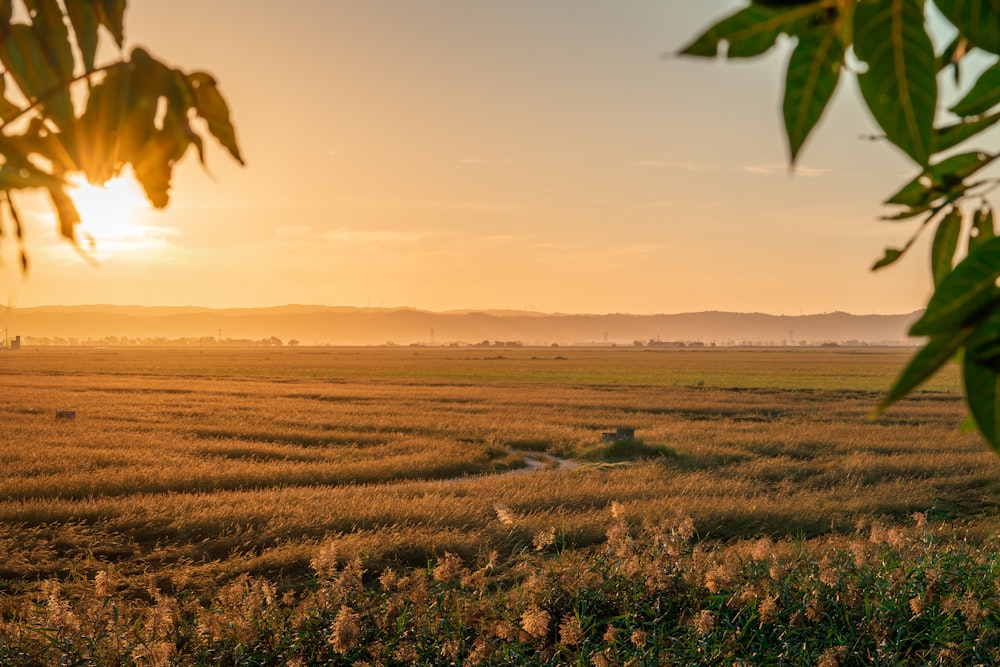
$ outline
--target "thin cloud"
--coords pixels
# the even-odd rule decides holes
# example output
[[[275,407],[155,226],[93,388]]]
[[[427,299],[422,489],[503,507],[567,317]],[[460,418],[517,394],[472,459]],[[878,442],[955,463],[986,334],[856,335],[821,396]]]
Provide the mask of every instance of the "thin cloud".
[[[801,166],[797,166],[793,168],[785,164],[756,164],[754,165],[747,165],[733,168],[734,170],[753,175],[793,174],[805,177],[818,177],[829,173],[829,169],[816,168]]]
[[[424,231],[398,231],[344,228],[339,228],[319,235],[322,240],[341,244],[370,245],[412,245],[433,236],[438,236],[438,232]]]

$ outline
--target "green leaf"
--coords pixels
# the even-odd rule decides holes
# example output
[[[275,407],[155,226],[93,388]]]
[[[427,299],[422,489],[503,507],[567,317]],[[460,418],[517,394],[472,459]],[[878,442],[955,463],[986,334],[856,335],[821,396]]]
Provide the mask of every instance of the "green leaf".
[[[932,43],[925,30],[922,0],[876,0],[857,4],[854,16],[854,49],[858,58],[867,64],[868,70],[859,76],[860,89],[869,109],[889,140],[905,152],[920,165],[927,165],[929,161],[937,99],[936,62]]]
[[[929,204],[943,197],[960,193],[964,188],[964,180],[992,162],[997,156],[981,152],[968,152],[949,157],[931,166],[904,186],[901,190],[885,201],[886,204],[896,204],[914,207]]]
[[[953,357],[973,332],[971,326],[954,331],[932,336],[905,367],[883,399],[874,410],[875,417],[882,414],[884,410],[911,392],[940,369],[940,367]]]
[[[876,262],[870,270],[874,271],[890,265],[896,262],[904,254],[905,249],[886,248],[884,257]]]
[[[806,34],[801,37],[790,59],[786,77],[783,112],[790,153],[790,161],[794,164],[800,149],[822,115],[838,84],[844,53],[844,48],[835,31],[831,29]]]
[[[932,148],[935,153],[946,151],[991,127],[1000,121],[1000,111],[974,120],[964,120],[954,124],[941,127],[936,129]]]
[[[234,128],[231,122],[228,106],[218,89],[214,78],[209,74],[202,72],[189,73],[188,78],[195,100],[195,105],[198,115],[205,120],[211,133],[229,152],[241,165],[245,164],[240,152],[236,137]]]
[[[72,79],[74,67],[74,59],[69,39],[69,32],[64,21],[63,12],[56,0],[24,0],[27,9],[32,22],[32,27],[45,53],[49,63],[60,82],[66,82]]]
[[[993,239],[971,252],[944,278],[931,297],[924,314],[910,329],[910,334],[916,336],[933,335],[946,332],[964,325],[1000,293],[996,283],[1000,275],[1000,239]]]
[[[935,287],[939,286],[946,276],[952,271],[954,258],[961,232],[963,219],[962,211],[957,207],[952,207],[946,216],[939,223],[932,243],[931,258],[932,275],[934,280]]]
[[[80,51],[86,72],[94,71],[95,66],[95,60],[98,41],[98,30],[100,26],[100,22],[95,3],[91,0],[63,0],[76,36],[76,41]]]
[[[973,45],[996,54],[1000,54],[1000,5],[994,0],[935,0],[934,3],[941,12]]]
[[[970,411],[980,431],[993,451],[1000,454],[1000,374],[994,366],[980,363],[966,359],[963,366],[963,375],[966,397]]]
[[[684,55],[711,57],[717,56],[722,42],[728,43],[727,56],[731,58],[741,58],[757,56],[769,50],[774,44],[780,34],[790,32],[805,19],[815,15],[822,5],[819,1],[788,7],[773,8],[757,4],[750,5],[724,19],[710,28],[693,42],[679,52]]]
[[[1000,63],[997,63],[984,71],[966,95],[949,110],[953,113],[964,117],[980,115],[988,111],[1000,102]]]
[[[992,239],[996,238],[996,234],[994,224],[994,219],[992,210],[988,205],[984,205],[975,212],[973,216],[973,223],[970,230],[969,243],[969,252],[974,251]]]
[[[979,326],[975,328],[973,335],[967,340],[965,359],[984,364],[991,363],[995,364],[1000,353],[1000,304],[994,304],[992,311]]]

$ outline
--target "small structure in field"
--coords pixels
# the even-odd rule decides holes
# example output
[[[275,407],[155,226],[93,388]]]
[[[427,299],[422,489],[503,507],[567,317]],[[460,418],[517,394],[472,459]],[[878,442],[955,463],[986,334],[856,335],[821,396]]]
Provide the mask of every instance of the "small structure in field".
[[[624,440],[635,440],[635,428],[620,427],[612,432],[603,432],[601,438],[602,442],[607,442],[612,443]]]
[[[76,418],[76,411],[72,410],[57,410],[54,417],[58,420],[72,420]]]

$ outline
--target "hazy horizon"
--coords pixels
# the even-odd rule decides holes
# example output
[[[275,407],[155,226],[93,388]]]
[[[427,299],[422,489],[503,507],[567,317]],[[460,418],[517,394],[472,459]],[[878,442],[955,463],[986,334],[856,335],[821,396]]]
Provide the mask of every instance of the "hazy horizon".
[[[691,315],[713,313],[744,315],[760,315],[772,317],[805,317],[840,314],[858,317],[873,316],[905,316],[920,312],[923,308],[894,312],[856,312],[837,310],[792,313],[786,312],[769,312],[750,310],[725,310],[706,308],[681,311],[638,312],[624,311],[587,312],[581,311],[544,311],[536,309],[509,307],[461,307],[441,309],[425,308],[418,305],[365,305],[302,303],[293,302],[264,304],[252,306],[208,306],[191,303],[177,305],[165,304],[113,303],[51,303],[26,306],[6,306],[0,305],[0,309],[20,310],[35,309],[95,309],[104,308],[121,309],[204,310],[215,311],[238,310],[270,310],[299,308],[307,309],[395,311],[404,310],[436,314],[471,313],[513,313],[526,315],[577,316],[613,316],[617,315],[646,317],[651,316]]]

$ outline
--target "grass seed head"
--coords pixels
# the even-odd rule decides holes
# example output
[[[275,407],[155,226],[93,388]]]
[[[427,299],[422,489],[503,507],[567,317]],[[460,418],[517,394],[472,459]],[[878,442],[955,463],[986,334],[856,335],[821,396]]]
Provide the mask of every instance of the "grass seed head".
[[[544,638],[547,634],[551,618],[548,612],[534,605],[526,609],[521,618],[521,624],[523,629],[531,636],[539,639]]]

